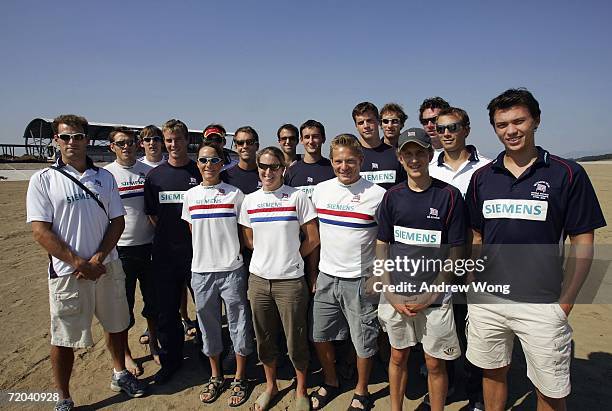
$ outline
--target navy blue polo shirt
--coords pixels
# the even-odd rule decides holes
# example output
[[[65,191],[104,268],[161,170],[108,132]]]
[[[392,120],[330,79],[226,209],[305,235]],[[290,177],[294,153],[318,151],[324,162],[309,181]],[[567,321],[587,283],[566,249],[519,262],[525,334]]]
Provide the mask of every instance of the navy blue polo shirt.
[[[310,197],[311,197],[314,186],[319,183],[336,177],[335,176],[330,160],[326,158],[322,158],[315,163],[307,163],[302,160],[300,160],[286,170],[284,178],[285,184],[292,187],[298,188],[305,192]]]
[[[361,169],[361,176],[365,179],[382,187],[388,189],[399,183],[406,181],[406,173],[396,156],[395,148],[382,142],[375,148],[370,148],[362,147],[364,158]]]
[[[464,200],[459,190],[448,183],[432,178],[432,184],[425,191],[419,192],[411,190],[405,182],[394,186],[386,192],[376,214],[378,225],[378,240],[389,243],[389,257],[394,260],[398,257],[402,258],[406,257],[414,261],[435,260],[443,261],[447,258],[450,247],[463,245],[466,241],[467,217]],[[440,267],[431,263],[419,268],[390,274],[395,285],[400,281],[413,283],[419,285],[423,282],[431,283],[440,272]]]
[[[256,191],[262,186],[259,177],[257,168],[250,170],[244,170],[238,165],[237,165],[229,169],[222,171],[220,176],[222,181],[238,188],[246,195]]]
[[[500,296],[517,301],[534,302],[556,302],[560,296],[562,277],[562,259],[561,246],[568,235],[582,234],[607,225],[593,187],[584,169],[577,163],[553,155],[537,146],[538,156],[534,163],[518,179],[504,167],[505,150],[494,161],[478,170],[473,174],[466,196],[466,200],[472,228],[481,233],[483,242],[483,253],[488,259],[486,270],[477,276],[480,280],[498,284],[511,284],[510,295]]]
[[[191,236],[188,224],[181,219],[183,198],[186,191],[200,183],[202,178],[195,162],[190,160],[187,165],[180,167],[175,167],[166,162],[151,170],[146,177],[144,187],[145,213],[152,216],[156,216],[158,220],[155,229],[152,252],[156,254],[164,254],[191,258]]]

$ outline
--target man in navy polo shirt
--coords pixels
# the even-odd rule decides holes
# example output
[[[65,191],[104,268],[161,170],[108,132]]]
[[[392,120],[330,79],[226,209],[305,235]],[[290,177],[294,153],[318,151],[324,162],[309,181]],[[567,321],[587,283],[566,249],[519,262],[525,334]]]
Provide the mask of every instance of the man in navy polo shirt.
[[[456,333],[451,300],[445,297],[445,292],[429,291],[428,286],[433,285],[444,287],[451,286],[454,271],[446,266],[461,257],[466,239],[466,217],[464,201],[458,189],[449,184],[429,177],[428,167],[433,155],[431,139],[422,128],[410,128],[400,135],[397,152],[400,160],[408,175],[408,182],[396,185],[387,191],[377,211],[378,230],[377,243],[377,258],[386,262],[400,259],[421,262],[420,266],[399,265],[393,270],[383,273],[383,285],[399,287],[407,285],[408,289],[373,288],[381,294],[378,312],[379,321],[388,334],[391,347],[391,357],[389,363],[389,374],[391,405],[392,410],[401,410],[408,376],[407,362],[411,347],[422,342],[427,369],[430,404],[432,410],[443,410],[448,387],[445,361],[457,359],[460,355],[459,341]]]
[[[352,112],[352,117],[359,134],[359,141],[362,146],[364,157],[360,174],[364,179],[387,189],[398,183],[406,180],[406,174],[396,157],[395,149],[382,141],[379,135],[380,116],[377,107],[373,104],[369,102],[362,102],[355,106]]]
[[[285,184],[299,189],[311,197],[314,186],[319,183],[336,177],[329,159],[323,157],[321,153],[322,146],[325,142],[325,128],[321,123],[315,120],[308,120],[300,126],[300,142],[304,147],[305,152],[302,158],[295,163],[292,167],[287,169],[284,178]]]
[[[380,125],[383,131],[383,142],[391,147],[396,148],[398,143],[398,139],[401,132],[408,117],[405,113],[401,105],[394,103],[386,103],[380,111],[381,120]]]
[[[257,191],[261,186],[256,161],[256,154],[259,148],[259,139],[257,131],[249,126],[244,126],[239,128],[235,131],[233,140],[239,160],[237,166],[222,171],[221,178],[225,183],[232,185],[240,189],[245,195]]]
[[[472,225],[474,253],[488,259],[484,272],[473,272],[474,281],[468,293],[469,313],[467,358],[476,366],[483,368],[483,385],[486,410],[504,410],[507,397],[507,373],[511,362],[513,340],[516,335],[521,343],[527,364],[527,375],[537,389],[538,409],[565,410],[565,398],[570,392],[570,367],[572,331],[567,318],[591,264],[593,253],[594,230],[606,224],[594,190],[584,169],[577,163],[560,158],[535,145],[534,136],[540,122],[540,109],[537,101],[527,89],[508,89],[488,104],[490,122],[505,149],[493,162],[474,173],[466,197]],[[570,256],[575,258],[575,264],[568,264],[568,270],[564,274],[559,247],[569,235],[571,245]],[[487,292],[476,290],[476,285],[487,283]],[[482,245],[482,254],[476,250]]]
[[[155,376],[156,383],[161,384],[169,380],[181,364],[183,355],[184,332],[179,312],[183,289],[190,279],[192,254],[191,237],[188,225],[181,220],[184,192],[202,182],[201,176],[195,162],[189,159],[187,150],[188,142],[188,131],[186,125],[179,120],[172,119],[166,122],[162,128],[165,145],[169,155],[168,161],[154,168],[146,177],[144,190],[145,202],[145,212],[155,226],[155,232],[152,250],[153,273],[158,307],[158,340],[161,346],[159,353],[162,367]]]

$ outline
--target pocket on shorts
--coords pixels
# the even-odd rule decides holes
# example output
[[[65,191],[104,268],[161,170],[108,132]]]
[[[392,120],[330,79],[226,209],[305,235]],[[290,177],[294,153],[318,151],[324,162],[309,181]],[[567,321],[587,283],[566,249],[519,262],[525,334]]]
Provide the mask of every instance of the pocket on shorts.
[[[559,319],[560,321],[565,322],[568,320],[568,317],[558,303],[552,303],[553,310]]]
[[[60,316],[64,316],[75,315],[80,313],[80,308],[79,291],[72,291],[70,292],[56,292],[54,296],[54,302],[52,307],[54,314]]]

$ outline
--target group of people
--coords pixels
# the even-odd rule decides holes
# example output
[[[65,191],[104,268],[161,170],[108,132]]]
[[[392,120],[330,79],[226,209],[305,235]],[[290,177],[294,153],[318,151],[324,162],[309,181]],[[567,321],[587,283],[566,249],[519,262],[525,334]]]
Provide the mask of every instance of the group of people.
[[[590,267],[595,230],[607,224],[584,168],[536,146],[534,137],[541,118],[539,103],[527,89],[508,89],[487,105],[491,126],[505,149],[492,161],[483,157],[474,146],[465,144],[470,132],[469,114],[439,97],[425,99],[418,112],[422,128],[403,129],[408,117],[401,106],[390,102],[379,111],[370,101],[358,104],[351,112],[358,134],[340,134],[331,140],[329,158],[322,156],[326,128],[318,121],[308,120],[299,127],[285,123],[277,131],[278,145],[260,149],[258,132],[250,126],[237,128],[233,138],[237,162],[226,152],[226,132],[222,124],[207,125],[194,162],[189,158],[187,125],[175,119],[143,129],[138,136],[122,127],[109,133],[110,145],[117,161],[99,169],[87,156],[87,120],[76,115],[59,115],[52,124],[60,154],[54,165],[33,175],[27,190],[27,215],[36,240],[49,254],[49,284],[51,316],[51,362],[60,397],[55,410],[73,409],[69,388],[75,348],[92,345],[91,323],[94,313],[104,328],[113,362],[111,389],[139,398],[147,389],[137,378],[127,340],[128,329],[134,324],[134,293],[139,280],[148,328],[148,342],[161,367],[154,377],[156,385],[170,381],[183,363],[184,330],[180,310],[186,285],[190,290],[196,306],[201,351],[210,361],[211,375],[198,396],[203,403],[214,403],[226,386],[222,366],[222,303],[236,362],[236,373],[230,384],[229,407],[248,402],[247,358],[255,349],[265,372],[266,388],[253,403],[256,410],[266,410],[278,392],[276,371],[282,335],[296,376],[295,410],[321,409],[340,393],[334,342],[349,339],[356,355],[357,383],[348,410],[370,409],[374,403],[367,389],[374,358],[381,346],[391,346],[388,369],[391,409],[401,410],[408,377],[407,359],[413,346],[422,345],[429,389],[425,401],[434,410],[441,410],[453,388],[454,364],[465,349],[466,389],[471,410],[504,410],[514,337],[518,336],[527,360],[527,374],[537,390],[538,409],[564,409],[570,386],[571,330],[567,318]],[[313,346],[323,373],[323,383],[309,394],[305,382]],[[501,294],[496,287],[478,293],[475,286],[457,294],[447,291],[452,284],[508,285],[513,292]],[[574,261],[564,273],[559,262],[559,246],[569,236]],[[482,270],[472,268],[464,275],[454,268],[462,261],[486,261]],[[410,272],[393,261],[423,262]],[[145,149],[143,162],[136,159],[138,145]],[[304,154],[296,154],[297,143],[303,144]],[[425,260],[452,264],[425,265]]]

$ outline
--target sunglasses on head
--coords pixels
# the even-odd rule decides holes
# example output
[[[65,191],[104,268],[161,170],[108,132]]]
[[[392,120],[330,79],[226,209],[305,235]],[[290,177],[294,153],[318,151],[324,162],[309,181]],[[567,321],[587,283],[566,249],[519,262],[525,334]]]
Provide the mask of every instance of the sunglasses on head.
[[[246,140],[238,141],[240,140],[234,140],[234,144],[239,147],[244,145],[251,146],[254,144],[255,144],[256,140],[252,139],[250,139]]]
[[[258,163],[258,168],[265,171],[266,170],[270,169],[273,171],[277,171],[283,167],[280,163],[272,164]]]
[[[385,123],[385,125],[390,123],[394,125],[398,125],[400,123],[400,119],[396,118],[386,119],[388,118],[384,118],[381,120],[384,125]]]
[[[433,116],[435,117],[426,118],[422,118],[420,121],[420,123],[424,126],[431,122],[434,124],[436,123],[438,116]]]
[[[121,141],[115,141],[112,143],[122,148],[126,146],[128,147],[132,147],[135,143],[135,141],[133,140],[125,140]]]
[[[143,137],[143,141],[147,143],[150,143],[151,141],[156,142],[161,142],[162,140],[162,138],[158,136],[154,136],[152,137]]]
[[[219,157],[201,157],[199,158],[198,159],[199,163],[203,164],[205,165],[209,163],[213,165],[215,165],[221,162],[223,160]]]
[[[457,131],[461,129],[462,125],[463,124],[456,122],[458,123],[454,123],[443,125],[436,125],[436,131],[439,135],[445,132],[445,129],[449,129],[447,130],[452,133]]]
[[[209,143],[222,143],[223,141],[223,137],[215,135],[216,136],[208,137],[204,138],[203,141]]]
[[[86,135],[83,133],[65,133],[61,134],[58,134],[57,137],[63,141],[68,143],[71,139],[75,141],[80,141],[86,138]]]

